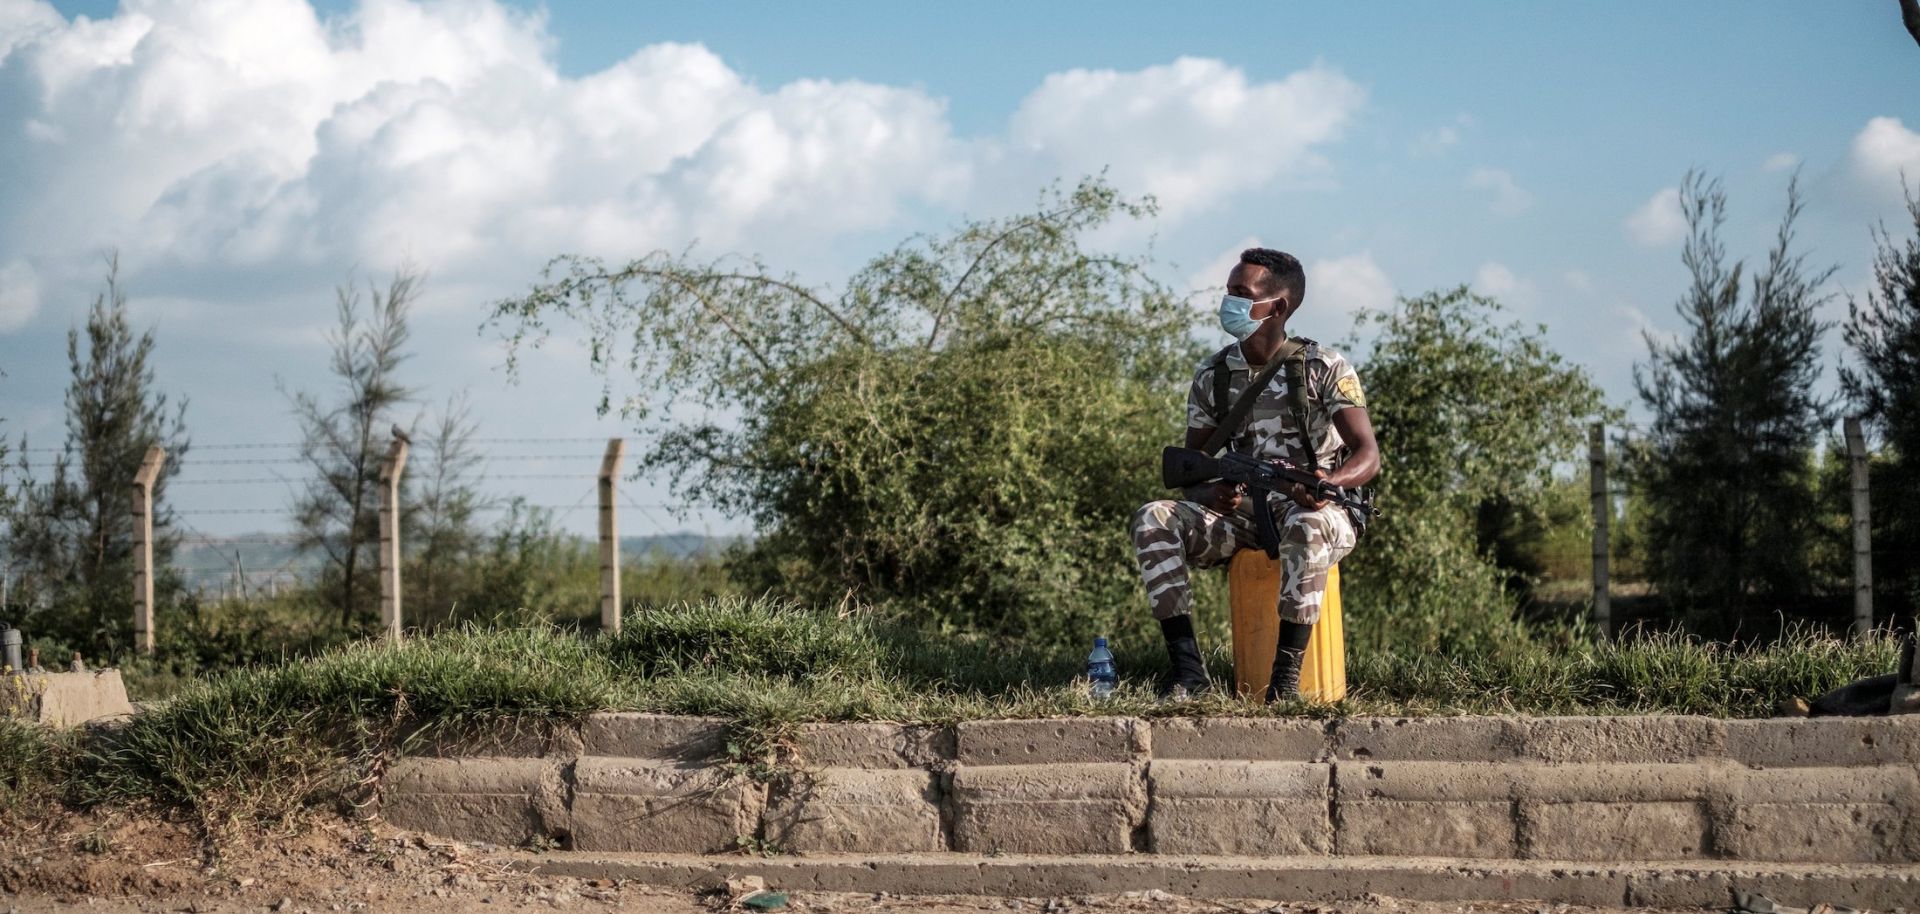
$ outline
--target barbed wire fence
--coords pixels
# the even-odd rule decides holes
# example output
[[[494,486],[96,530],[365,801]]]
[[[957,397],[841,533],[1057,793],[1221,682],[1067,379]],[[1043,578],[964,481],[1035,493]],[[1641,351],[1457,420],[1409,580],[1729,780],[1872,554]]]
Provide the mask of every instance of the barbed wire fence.
[[[1655,430],[1641,423],[1593,424],[1589,430],[1588,476],[1591,516],[1588,556],[1591,564],[1591,621],[1600,632],[1611,634],[1619,630],[1612,612],[1612,598],[1620,587],[1612,572],[1619,557],[1612,547],[1615,518],[1624,519],[1628,501],[1637,494],[1622,476],[1625,454],[1639,442],[1652,440]],[[1891,558],[1889,551],[1875,548],[1871,537],[1870,455],[1860,417],[1845,417],[1835,442],[1848,466],[1850,554],[1853,562],[1850,586],[1854,608],[1848,631],[1853,638],[1867,637],[1875,627],[1872,568],[1875,560]],[[1554,553],[1542,557],[1563,569],[1569,564],[1566,546]],[[1644,593],[1648,582],[1635,568],[1634,590]]]
[[[176,463],[176,475],[166,482],[166,521],[172,524],[177,546],[168,572],[184,578],[188,590],[199,596],[244,600],[277,596],[280,588],[306,586],[324,566],[325,558],[307,545],[296,528],[294,501],[313,477],[315,465],[302,442],[223,442],[193,445]],[[605,437],[475,437],[465,442],[480,449],[473,468],[459,479],[460,484],[485,489],[483,501],[468,508],[479,516],[524,511],[548,511],[550,524],[561,530],[583,510],[594,510],[594,495],[601,493],[601,557],[619,567],[618,542],[609,543],[621,505],[631,509],[636,521],[626,535],[662,538],[696,533],[710,540],[712,530],[702,523],[696,532],[687,522],[686,505],[636,500],[616,484],[630,469],[620,445],[618,460],[607,459],[616,446]],[[32,472],[52,469],[65,447],[29,447],[16,449],[16,466]],[[579,496],[570,502],[534,501],[523,483],[581,482]],[[221,536],[203,529],[215,519],[256,518],[265,529]],[[602,621],[618,628],[618,574],[611,577],[613,617]],[[496,463],[535,471],[487,472]],[[590,452],[578,446],[589,442],[610,446],[607,452]],[[149,542],[144,574],[154,574]]]

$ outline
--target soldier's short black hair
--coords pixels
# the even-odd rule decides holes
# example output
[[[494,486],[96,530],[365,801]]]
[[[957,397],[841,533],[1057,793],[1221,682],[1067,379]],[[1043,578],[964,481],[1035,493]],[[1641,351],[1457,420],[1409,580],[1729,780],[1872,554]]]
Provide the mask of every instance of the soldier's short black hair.
[[[1273,284],[1269,291],[1290,290],[1292,307],[1298,308],[1304,300],[1306,288],[1304,270],[1298,259],[1287,253],[1269,248],[1250,248],[1241,252],[1239,263],[1262,266],[1268,270]]]

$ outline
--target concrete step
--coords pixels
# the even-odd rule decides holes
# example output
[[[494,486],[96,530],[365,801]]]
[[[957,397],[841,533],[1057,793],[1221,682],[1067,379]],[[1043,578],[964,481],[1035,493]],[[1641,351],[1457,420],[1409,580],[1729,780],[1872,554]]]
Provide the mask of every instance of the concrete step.
[[[1187,897],[1319,901],[1354,899],[1370,894],[1423,901],[1539,900],[1550,903],[1665,908],[1730,906],[1734,891],[1757,892],[1783,904],[1805,907],[1824,902],[1867,910],[1920,909],[1920,865],[1701,862],[1609,864],[1412,857],[1182,857],[1154,855],[1031,856],[958,854],[850,855],[774,857],[568,852],[514,855],[512,866],[543,875],[632,880],[650,884],[689,887],[707,886],[736,875],[757,875],[779,890],[1033,897],[1112,894],[1155,889]]]

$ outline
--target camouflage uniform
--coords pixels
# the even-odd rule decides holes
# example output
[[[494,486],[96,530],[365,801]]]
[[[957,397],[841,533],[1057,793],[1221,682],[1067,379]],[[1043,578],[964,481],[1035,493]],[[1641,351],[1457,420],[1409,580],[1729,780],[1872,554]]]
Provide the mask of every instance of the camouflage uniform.
[[[1134,515],[1131,529],[1147,595],[1155,617],[1164,620],[1192,611],[1188,566],[1204,568],[1225,564],[1238,549],[1258,548],[1252,500],[1264,493],[1246,492],[1236,513],[1226,515],[1191,501],[1161,500],[1148,503]],[[1277,611],[1283,620],[1309,624],[1318,621],[1328,570],[1352,550],[1357,534],[1345,510],[1334,504],[1316,511],[1301,508],[1288,497],[1272,495],[1283,576]],[[1349,450],[1330,420],[1333,415],[1346,408],[1366,408],[1357,374],[1343,354],[1318,346],[1307,360],[1308,424],[1320,468],[1331,470],[1345,460]],[[1304,466],[1307,458],[1303,437],[1289,404],[1285,371],[1276,372],[1227,448],[1235,452],[1261,458],[1282,458]],[[1189,392],[1188,427],[1211,431],[1258,370],[1250,371],[1237,343],[1224,350],[1224,361],[1232,379],[1226,403],[1213,404],[1215,356],[1202,363]]]

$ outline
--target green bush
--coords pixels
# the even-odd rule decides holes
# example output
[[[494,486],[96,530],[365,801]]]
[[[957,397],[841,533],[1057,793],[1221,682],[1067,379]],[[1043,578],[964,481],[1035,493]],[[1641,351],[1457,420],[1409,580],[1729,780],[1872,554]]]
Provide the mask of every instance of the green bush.
[[[1480,535],[1483,512],[1494,506],[1512,524],[1550,525],[1555,467],[1578,453],[1589,423],[1607,415],[1600,390],[1585,373],[1546,347],[1543,329],[1498,323],[1499,304],[1463,288],[1401,300],[1391,312],[1362,314],[1362,326],[1378,325],[1379,335],[1360,366],[1384,460],[1378,482],[1384,513],[1342,567],[1348,638],[1358,653],[1423,655],[1438,651],[1472,657],[1507,648],[1531,635],[1516,619],[1510,572]]]
[[[590,258],[560,257],[528,295],[495,308],[512,344],[539,342],[550,319],[579,323],[591,336],[595,365],[610,377],[601,408],[620,402],[655,447],[644,464],[673,478],[686,496],[753,519],[761,536],[734,553],[734,571],[745,586],[819,604],[854,601],[900,608],[929,630],[991,632],[1050,644],[1149,628],[1125,528],[1138,504],[1164,493],[1155,478],[1158,450],[1180,435],[1183,396],[1200,352],[1191,339],[1191,312],[1139,262],[1085,249],[1086,238],[1115,220],[1148,216],[1152,205],[1126,201],[1102,181],[1089,180],[1070,192],[1049,194],[1034,214],[969,223],[941,236],[911,239],[854,274],[839,292],[807,287],[736,258],[706,263],[660,251],[615,269]],[[675,391],[681,410],[655,399],[660,390]],[[638,389],[622,399],[613,388],[630,381]]]

